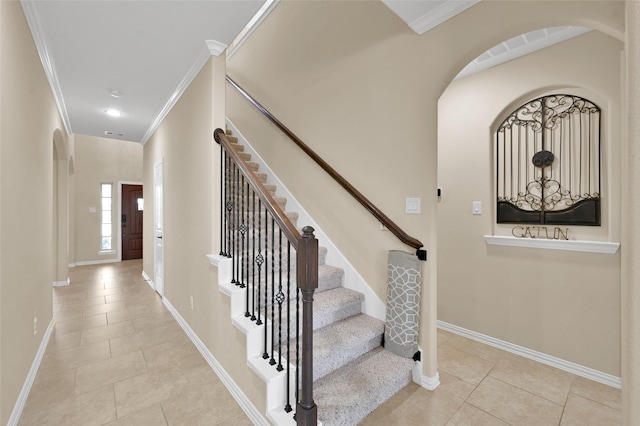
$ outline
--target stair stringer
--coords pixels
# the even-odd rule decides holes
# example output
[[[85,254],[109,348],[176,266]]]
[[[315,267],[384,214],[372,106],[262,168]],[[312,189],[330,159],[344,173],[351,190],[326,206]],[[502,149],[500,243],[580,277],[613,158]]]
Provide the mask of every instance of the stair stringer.
[[[328,249],[326,263],[343,269],[344,273],[343,284],[345,288],[360,292],[365,295],[362,312],[381,321],[386,321],[386,305],[342,253],[329,238],[278,178],[242,134],[240,130],[227,117],[226,122],[228,127],[238,139],[238,143],[244,144],[245,152],[251,153],[252,162],[260,164],[259,170],[267,174],[267,181],[276,185],[278,194],[287,199],[287,211],[299,213],[298,222],[313,227],[315,235],[321,245]]]
[[[207,256],[212,266],[218,267],[218,287],[220,292],[228,296],[230,300],[230,318],[234,326],[246,335],[246,351],[247,365],[265,384],[266,411],[265,415],[274,425],[283,426],[294,426],[296,423],[292,415],[285,413],[283,408],[286,403],[285,393],[287,382],[286,369],[280,372],[261,357],[264,344],[264,327],[270,327],[271,322],[267,319],[263,325],[257,325],[244,315],[245,297],[245,290],[238,287],[231,283],[232,271],[232,260],[223,256],[211,254]],[[290,402],[295,404],[295,365],[290,365]],[[268,342],[269,347],[272,342]]]

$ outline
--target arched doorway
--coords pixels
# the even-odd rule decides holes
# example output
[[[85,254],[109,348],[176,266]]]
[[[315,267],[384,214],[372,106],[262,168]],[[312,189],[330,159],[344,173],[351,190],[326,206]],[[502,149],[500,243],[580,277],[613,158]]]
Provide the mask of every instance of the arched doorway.
[[[53,134],[53,201],[52,205],[53,227],[53,277],[52,281],[54,286],[61,286],[69,284],[69,273],[68,269],[69,259],[69,151],[69,144],[67,138],[60,129],[56,129]]]

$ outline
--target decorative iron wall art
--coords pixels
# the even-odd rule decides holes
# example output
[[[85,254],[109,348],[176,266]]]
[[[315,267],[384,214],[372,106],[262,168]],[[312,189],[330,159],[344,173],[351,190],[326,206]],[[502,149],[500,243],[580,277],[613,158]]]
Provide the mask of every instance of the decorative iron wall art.
[[[519,223],[600,226],[600,108],[586,99],[571,95],[555,94],[533,100],[520,107],[506,118],[499,127],[496,134],[497,196],[497,223]]]

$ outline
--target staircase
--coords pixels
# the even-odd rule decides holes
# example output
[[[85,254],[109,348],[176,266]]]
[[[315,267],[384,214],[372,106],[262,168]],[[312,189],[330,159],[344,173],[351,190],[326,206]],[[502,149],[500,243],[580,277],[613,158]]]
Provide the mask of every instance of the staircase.
[[[356,425],[378,406],[411,382],[414,361],[391,353],[381,346],[384,332],[384,322],[362,313],[364,294],[344,287],[344,270],[325,263],[327,249],[319,247],[318,288],[314,297],[313,327],[314,331],[313,357],[314,399],[318,409],[318,420],[324,425]],[[291,404],[295,404],[293,379],[285,377],[261,356],[264,343],[260,330],[266,325],[258,325],[242,314],[242,308],[238,307],[246,296],[247,288],[241,289],[223,282],[221,278],[221,291],[231,297],[233,323],[247,335],[247,363],[267,384],[266,406],[268,419],[275,424],[294,424],[293,413],[285,413],[286,383],[290,383]],[[262,182],[295,226],[297,226],[298,213],[286,211],[286,198],[276,196],[276,185],[266,182],[267,174],[259,171],[259,163],[251,161],[251,154],[247,153],[236,137],[230,136],[234,148]],[[293,341],[287,345],[283,342],[283,357],[294,360],[296,347]],[[289,307],[291,312],[283,314],[288,318],[295,318],[295,307]],[[291,293],[295,301],[295,283]],[[258,300],[263,296],[256,294]]]

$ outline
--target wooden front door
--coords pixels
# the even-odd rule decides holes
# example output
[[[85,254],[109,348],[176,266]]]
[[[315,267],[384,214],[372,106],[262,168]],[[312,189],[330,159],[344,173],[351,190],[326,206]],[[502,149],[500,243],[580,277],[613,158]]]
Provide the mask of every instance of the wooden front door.
[[[143,189],[142,185],[134,185],[122,184],[122,205],[121,220],[122,242],[122,260],[141,259],[143,252]]]

